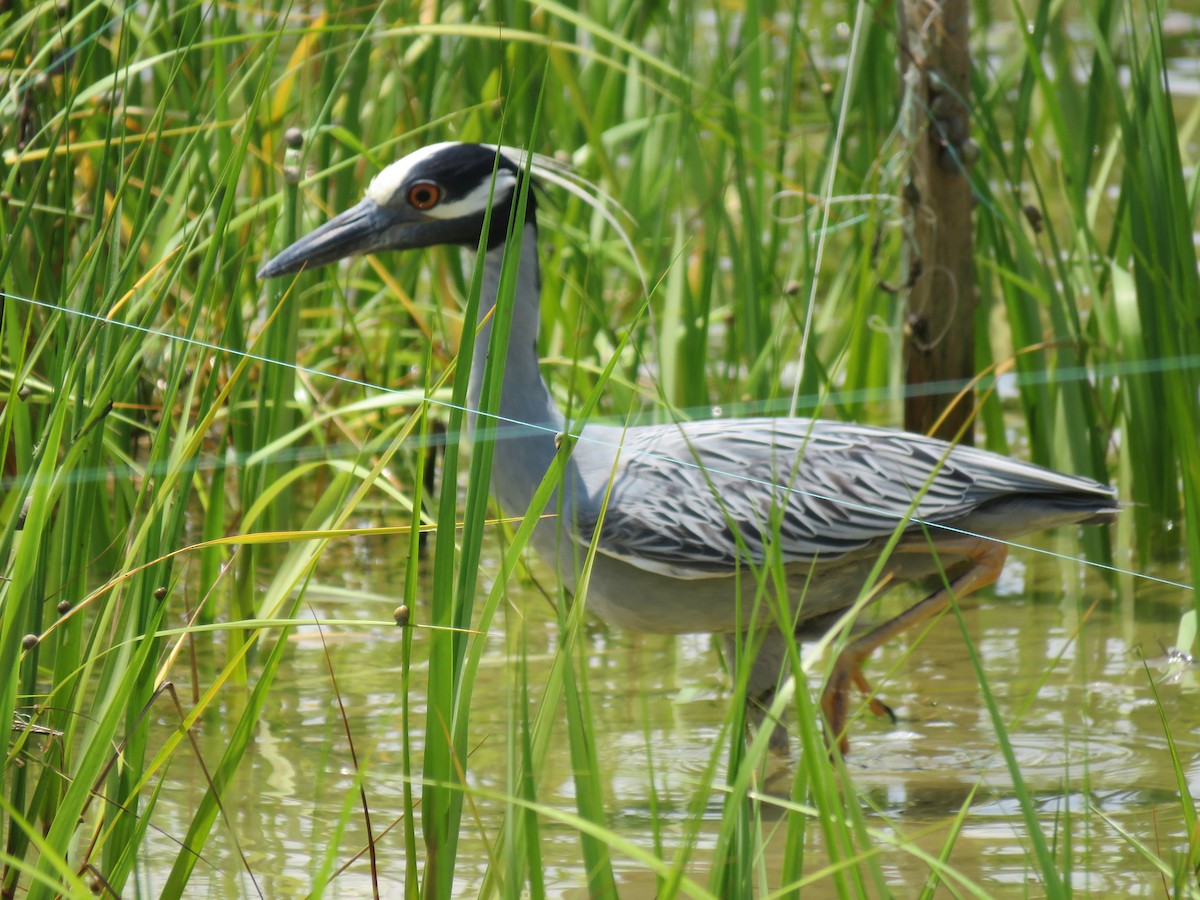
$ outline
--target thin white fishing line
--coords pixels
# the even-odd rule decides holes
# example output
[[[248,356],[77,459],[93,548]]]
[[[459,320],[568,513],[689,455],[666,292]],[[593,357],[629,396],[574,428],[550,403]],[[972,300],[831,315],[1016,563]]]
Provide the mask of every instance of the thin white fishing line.
[[[49,302],[0,291],[0,297],[110,325],[126,328],[150,336],[159,337],[185,345],[266,364],[288,368],[297,373],[382,392],[404,401],[453,409],[491,419],[501,426],[510,426],[519,431],[533,430],[559,434],[556,429],[535,423],[529,423],[492,413],[486,413],[427,396],[424,392],[393,389],[364,380],[303,366],[299,364],[131,323],[106,318],[98,314],[76,310]],[[857,509],[967,537],[989,540],[1007,547],[1031,552],[1177,588],[1191,590],[1192,585],[1013,541],[1002,540],[967,530],[853,502],[837,496],[828,496],[712,467],[701,466],[696,462],[589,438],[580,434],[570,433],[572,440],[585,441],[625,453],[630,453],[704,472],[838,504],[853,509]],[[481,433],[487,436],[502,439],[509,427],[499,427]],[[448,445],[460,439],[462,435],[443,436]],[[356,453],[363,449],[355,446]]]
[[[899,399],[931,393],[957,392],[973,385],[984,390],[1003,383],[1017,388],[1074,381],[1096,381],[1127,376],[1189,370],[1200,368],[1200,355],[1193,354],[1177,357],[1098,363],[1091,367],[1075,366],[1028,372],[1013,371],[967,379],[944,380],[905,386],[898,391],[888,387],[871,387],[839,390],[827,393],[801,396],[801,401],[807,406],[839,406]],[[451,408],[453,404],[429,398],[422,392],[391,388],[371,382],[225,346],[87,312],[45,301],[9,293],[0,289],[0,297],[165,339],[178,343],[259,362],[291,368],[300,373],[385,392],[417,403],[426,401]],[[685,414],[700,417],[726,417],[726,412],[715,416],[713,412],[727,408],[739,412],[772,412],[791,402],[780,399],[745,401],[679,409]],[[614,424],[624,423],[624,417],[615,417]],[[502,416],[479,415],[505,421]],[[528,424],[511,420],[511,424],[524,426]],[[598,417],[592,421],[604,422],[606,417]]]

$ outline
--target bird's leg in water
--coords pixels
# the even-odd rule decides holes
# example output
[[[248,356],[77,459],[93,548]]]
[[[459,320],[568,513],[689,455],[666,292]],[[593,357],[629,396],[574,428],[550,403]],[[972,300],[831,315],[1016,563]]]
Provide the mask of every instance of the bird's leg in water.
[[[790,671],[788,660],[788,644],[800,636],[788,637],[779,629],[770,629],[756,635],[757,645],[746,685],[746,714],[748,722],[754,732],[770,728],[769,749],[777,753],[787,753],[789,749],[788,731],[785,720],[769,714],[780,685]],[[871,695],[871,688],[860,670],[854,675],[854,682],[868,699],[868,705],[872,712],[895,723],[895,714],[886,704]],[[747,640],[746,635],[724,635],[723,640],[727,667],[731,680],[736,681],[737,674],[734,665],[740,642]],[[822,626],[819,631],[827,630]]]
[[[1006,545],[975,538],[948,542],[938,542],[937,549],[940,554],[966,556],[972,563],[972,567],[949,584],[898,615],[850,642],[838,656],[822,695],[821,705],[825,715],[830,744],[836,743],[843,755],[850,749],[846,733],[849,688],[852,683],[870,698],[871,689],[862,671],[862,665],[876,649],[905,631],[931,618],[946,609],[952,597],[961,598],[996,581],[1001,572],[1007,553]],[[870,709],[878,714],[890,714],[890,709],[872,697]]]
[[[723,636],[723,648],[730,679],[736,684],[738,672],[735,660],[748,639],[754,652],[746,686],[746,718],[754,730],[770,729],[769,747],[773,752],[786,753],[789,745],[785,723],[769,715],[787,658],[787,637],[774,628],[750,637],[743,634],[728,634]]]

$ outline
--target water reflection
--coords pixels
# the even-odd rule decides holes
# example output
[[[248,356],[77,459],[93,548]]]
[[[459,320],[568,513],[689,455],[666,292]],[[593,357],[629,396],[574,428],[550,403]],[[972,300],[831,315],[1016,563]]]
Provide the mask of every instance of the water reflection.
[[[962,610],[1047,835],[1072,822],[1077,886],[1134,896],[1148,891],[1157,874],[1121,831],[1168,855],[1183,845],[1175,772],[1151,688],[1190,596],[1161,587],[1114,590],[1076,564],[1020,554],[995,592],[975,599]],[[422,703],[426,687],[419,638],[407,684],[401,667],[401,631],[388,622],[404,575],[392,567],[400,553],[366,558],[357,546],[328,553],[323,581],[337,589],[309,591],[307,602],[320,617],[371,620],[370,628],[299,629],[270,695],[254,745],[227,793],[222,819],[192,882],[217,896],[253,893],[245,865],[268,896],[303,894],[323,865],[328,836],[343,828],[329,870],[343,866],[366,839],[347,728],[360,762],[386,891],[401,892],[404,873],[401,697]],[[938,854],[953,819],[966,806],[966,820],[949,863],[991,892],[1028,892],[1031,867],[1021,812],[959,626],[947,617],[918,644],[902,640],[884,648],[871,663],[872,681],[900,716],[896,725],[864,717],[853,726],[854,751],[848,761],[875,828],[890,829],[929,853]],[[728,689],[708,636],[666,637],[596,629],[588,638],[588,666],[598,751],[606,769],[605,788],[610,822],[624,837],[651,848],[657,830],[668,858],[683,841],[696,791],[722,733]],[[513,706],[513,658],[499,621],[474,695],[471,785],[505,790],[506,738]],[[207,778],[195,759],[182,752],[163,783],[141,880],[148,894],[160,888]],[[1192,794],[1200,794],[1200,705],[1194,701],[1197,672],[1156,685]],[[554,614],[541,595],[516,596],[504,611],[524,633],[530,690],[538,690],[558,642]],[[489,856],[476,828],[493,837],[504,810],[486,798],[477,798],[462,846],[463,893],[481,878]],[[548,823],[543,849],[548,881],[559,894],[581,885],[577,834]],[[196,731],[210,772],[244,695],[230,688]],[[573,787],[565,731],[557,737],[543,779],[542,800],[573,810]],[[885,872],[897,890],[919,889],[929,869],[902,850],[884,850]],[[366,859],[351,863],[333,882],[332,896],[360,896],[370,888]],[[638,866],[617,858],[623,896],[654,896],[655,884]],[[718,797],[705,806],[695,874],[703,881],[704,849],[714,839],[722,811]],[[349,725],[343,725],[325,656],[334,670]],[[202,688],[216,669],[214,661],[199,659]],[[175,727],[171,714],[157,717],[162,738]],[[412,741],[419,748],[423,715],[413,717]],[[220,649],[218,642],[199,641],[200,655]],[[652,804],[646,780],[652,770],[656,797]],[[812,860],[821,856],[814,828]]]

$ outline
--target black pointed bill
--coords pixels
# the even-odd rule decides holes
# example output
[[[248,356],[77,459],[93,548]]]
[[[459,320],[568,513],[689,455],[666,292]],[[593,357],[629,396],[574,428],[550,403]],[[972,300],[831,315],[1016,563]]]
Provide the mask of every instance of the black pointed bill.
[[[347,257],[389,248],[415,247],[423,245],[417,233],[428,221],[410,212],[387,209],[367,198],[295,242],[266,263],[257,273],[260,280],[297,273],[303,269],[314,269]]]

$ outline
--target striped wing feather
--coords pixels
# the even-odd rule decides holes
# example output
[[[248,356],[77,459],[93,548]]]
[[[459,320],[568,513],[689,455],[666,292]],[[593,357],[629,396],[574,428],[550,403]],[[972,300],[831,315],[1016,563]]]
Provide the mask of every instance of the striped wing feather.
[[[910,512],[914,523],[950,523],[989,502],[1014,495],[1094,494],[1100,500],[1111,497],[1111,490],[1088,479],[1069,476],[974,448],[951,448],[943,442],[897,431],[820,420],[765,419],[761,420],[718,420],[636,428],[627,431],[600,531],[599,551],[637,566],[679,578],[699,578],[730,574],[738,560],[759,562],[777,524],[784,563],[836,558],[890,535]],[[579,540],[589,541],[600,518],[600,500],[576,512]],[[592,498],[604,498],[611,467],[604,467],[604,483],[586,485]]]

